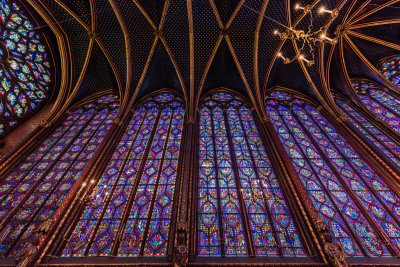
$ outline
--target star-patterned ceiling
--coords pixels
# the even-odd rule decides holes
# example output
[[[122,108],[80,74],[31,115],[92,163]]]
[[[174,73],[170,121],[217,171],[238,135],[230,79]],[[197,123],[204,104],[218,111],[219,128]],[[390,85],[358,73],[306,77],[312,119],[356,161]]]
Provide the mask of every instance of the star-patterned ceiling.
[[[400,53],[400,0],[199,0],[26,0],[50,27],[63,36],[64,45],[57,45],[62,57],[69,58],[71,63],[60,66],[64,68],[69,66],[72,70],[62,72],[70,81],[63,86],[71,105],[88,96],[112,88],[121,96],[121,109],[132,107],[137,100],[149,93],[162,88],[170,88],[181,93],[188,108],[188,116],[195,117],[200,98],[207,92],[218,87],[226,87],[241,93],[253,104],[260,115],[266,114],[262,107],[265,90],[279,86],[294,89],[311,97],[322,105],[335,111],[332,92],[336,91],[353,99],[355,95],[350,83],[351,78],[367,78],[394,90],[399,90],[378,72],[377,67],[380,59]],[[274,30],[284,31],[288,28],[307,31],[311,24],[315,30],[324,29],[327,36],[338,39],[338,43],[317,42],[312,53],[308,48],[302,52],[307,59],[314,57],[315,65],[307,66],[306,62],[297,59],[286,65],[278,55],[279,51],[288,58],[295,58],[302,44],[299,40],[289,38],[281,40],[278,36],[273,34]],[[319,14],[318,9],[322,6],[329,10],[337,9],[339,14],[335,17],[327,13]],[[296,3],[311,7],[310,13],[294,8]]]

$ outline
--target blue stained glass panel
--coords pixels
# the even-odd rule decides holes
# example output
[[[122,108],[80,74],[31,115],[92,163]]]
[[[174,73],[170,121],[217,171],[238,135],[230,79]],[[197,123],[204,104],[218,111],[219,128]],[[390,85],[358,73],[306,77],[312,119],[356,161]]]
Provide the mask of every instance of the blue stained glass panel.
[[[99,107],[98,100],[94,101],[77,109],[32,153],[19,166],[12,170],[10,175],[3,181],[1,187],[5,189],[0,192],[1,219],[8,223],[0,230],[1,240],[0,251],[1,255],[16,257],[29,245],[33,238],[36,238],[33,230],[52,217],[60,206],[74,184],[93,155],[96,147],[100,145],[111,126],[112,122],[118,111],[119,105],[112,104]]]
[[[339,99],[336,99],[336,101],[344,113],[348,115],[349,119],[349,123],[355,131],[356,131],[362,136],[369,141],[369,143],[375,145],[376,151],[382,153],[386,157],[396,166],[400,169],[400,147],[374,125],[365,118],[350,105]]]
[[[220,92],[206,98],[200,113],[199,190],[199,248],[198,252],[200,256],[244,256],[249,254],[247,241],[245,237],[245,220],[248,221],[252,244],[256,255],[263,256],[306,256],[279,185],[272,168],[250,111],[237,97],[225,92]],[[242,214],[246,214],[246,218],[242,218]]]
[[[391,256],[388,250],[378,239],[377,229],[370,225],[371,219],[383,229],[394,229],[389,233],[385,231],[393,246],[397,251],[399,242],[398,227],[398,216],[393,208],[393,204],[398,202],[398,197],[374,171],[363,160],[346,141],[314,107],[300,100],[293,101],[295,97],[288,95],[285,99],[291,102],[276,101],[275,93],[267,98],[267,111],[271,121],[306,189],[310,194],[310,198],[321,217],[328,225],[333,235],[341,244],[348,256]],[[371,218],[365,218],[362,210],[366,211]],[[341,106],[347,109],[351,108],[342,102]],[[390,195],[391,201],[383,196]],[[359,116],[353,112],[352,115]]]
[[[385,123],[394,130],[400,134],[400,98],[395,96],[379,87],[374,83],[361,80],[353,80],[352,84],[357,94],[365,106]]]
[[[400,56],[394,56],[389,58],[384,62],[382,62],[378,68],[378,70],[382,73],[384,77],[388,79],[394,84],[399,87],[400,87]]]
[[[133,115],[132,119],[110,161],[94,192],[94,197],[86,207],[71,236],[70,240],[62,253],[62,257],[79,256],[108,256],[112,255],[123,256],[165,256],[167,247],[172,206],[177,172],[184,113],[183,105],[177,101],[177,97],[169,93],[163,93],[150,98],[139,107]]]
[[[2,37],[0,44],[0,60],[5,63],[1,65],[0,72],[0,137],[3,137],[19,124],[22,119],[27,117],[40,109],[46,102],[51,81],[50,74],[50,63],[47,53],[47,48],[44,44],[44,39],[37,31],[25,14],[14,1],[6,0],[0,1],[0,34]]]

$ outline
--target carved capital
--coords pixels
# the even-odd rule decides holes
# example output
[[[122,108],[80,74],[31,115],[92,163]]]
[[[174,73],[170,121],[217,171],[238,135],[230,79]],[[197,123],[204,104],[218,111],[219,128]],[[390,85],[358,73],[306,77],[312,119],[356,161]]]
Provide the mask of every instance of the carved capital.
[[[37,228],[35,230],[37,233],[42,235],[43,234],[47,234],[49,231],[52,225],[53,221],[53,219],[51,218],[49,219],[44,222]]]
[[[349,119],[348,118],[345,114],[342,115],[336,118],[336,121],[341,122],[343,122]]]
[[[195,123],[195,119],[193,118],[188,118],[187,121],[188,125],[189,123],[194,124]]]
[[[42,120],[41,122],[40,120],[40,125],[46,128],[50,127],[52,125],[46,120]]]
[[[114,124],[121,126],[122,124],[122,123],[121,119],[117,117],[117,119],[116,117],[113,121]]]

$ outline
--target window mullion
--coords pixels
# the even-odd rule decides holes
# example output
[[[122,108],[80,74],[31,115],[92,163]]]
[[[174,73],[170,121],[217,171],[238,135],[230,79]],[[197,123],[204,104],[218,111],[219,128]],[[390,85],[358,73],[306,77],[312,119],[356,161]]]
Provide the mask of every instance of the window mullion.
[[[149,210],[148,217],[144,231],[143,238],[139,254],[141,256],[143,256],[145,245],[146,243],[150,225],[153,211],[156,199],[158,189],[159,185],[159,182],[163,168],[164,159],[166,151],[171,130],[171,127],[175,112],[175,110],[172,110],[170,117],[170,119],[166,137],[164,144],[161,158],[159,168],[158,166],[158,171],[155,185],[150,205]]]
[[[398,225],[400,225],[398,219],[382,200],[377,194],[373,188],[371,188],[370,183],[367,182],[359,172],[353,165],[349,160],[337,146],[335,143],[328,134],[326,134],[319,124],[312,115],[311,116],[307,110],[306,112],[313,122],[326,137],[340,154],[342,156],[349,166],[357,175],[364,184],[386,210],[388,212]],[[393,192],[393,193],[397,195],[397,193]],[[379,228],[379,226],[376,227]]]
[[[47,175],[58,162],[59,160],[67,150],[71,147],[74,142],[78,137],[90,123],[94,117],[95,116],[97,115],[98,111],[96,110],[91,116],[88,120],[81,128],[65,147],[62,151],[57,157],[58,158],[54,159],[46,171],[42,174],[40,179],[36,182],[34,186],[31,187],[24,197],[18,204],[7,216],[2,222],[0,225],[0,229],[4,228],[5,226],[28,199],[31,195],[36,189],[40,183],[44,180]]]
[[[157,128],[157,126],[161,117],[162,111],[164,106],[158,106],[157,116],[153,123],[151,132],[147,141],[145,151],[143,152],[142,159],[138,168],[137,173],[136,173],[132,190],[128,200],[128,204],[125,208],[124,213],[125,219],[123,216],[124,224],[123,222],[124,227],[121,226],[121,233],[118,237],[118,244],[113,247],[111,251],[111,255],[117,254],[118,249],[123,239],[124,234],[126,229],[126,223],[129,218],[129,215],[134,204],[136,195],[137,195],[137,191],[139,187],[141,178],[143,174],[146,164],[149,152],[151,148]],[[135,218],[135,225],[136,225],[139,218]]]
[[[400,161],[400,157],[395,153],[392,150],[392,149],[387,146],[387,144],[380,139],[375,137],[377,136],[369,130],[369,129],[365,127],[365,125],[360,123],[352,114],[345,109],[343,108],[340,109],[349,117],[353,120],[369,134],[380,144],[389,151],[390,151],[391,154]],[[357,112],[352,106],[351,108]],[[363,115],[359,113],[360,116],[364,116]],[[385,133],[385,137],[387,137]],[[366,119],[365,116],[364,119]],[[375,124],[374,126],[376,127]]]
[[[400,134],[384,122],[383,121],[379,121],[372,119],[375,115],[367,106],[367,109],[353,105],[350,107],[353,108],[356,112],[362,116],[370,123],[389,139],[394,143],[399,146],[400,146],[400,142],[398,138],[395,138]]]
[[[367,97],[373,101],[377,103],[381,106],[386,109],[390,112],[397,116],[399,118],[400,118],[400,114],[395,111],[389,106],[388,106],[380,101],[380,100],[376,98],[371,96],[368,90],[368,94],[366,94]]]
[[[53,188],[48,194],[41,204],[31,216],[29,221],[21,231],[19,235],[16,239],[13,244],[9,249],[7,253],[8,255],[12,250],[15,245],[16,245],[20,238],[37,215],[41,210],[55,190],[57,189],[60,183],[64,180],[63,178],[58,180]],[[69,166],[64,170],[63,171],[63,176],[70,170],[77,159],[84,149],[86,148],[90,141],[96,133],[103,123],[108,117],[111,112],[110,109],[109,111],[96,128],[76,155],[76,157],[71,161]],[[79,137],[83,131],[76,136]],[[71,142],[71,146],[73,143],[75,142]]]
[[[343,179],[340,174],[319,146],[312,135],[308,131],[295,112],[294,113],[292,109],[291,112],[304,132],[313,143],[315,147],[328,165],[346,191],[360,210],[369,223],[374,229],[374,230],[378,235],[381,240],[385,240],[388,248],[392,254],[397,255],[396,250],[392,246],[390,242],[386,237],[380,230],[380,229],[376,224],[374,220],[370,217],[365,207],[361,204],[359,200],[355,194],[348,185]]]
[[[234,148],[232,142],[232,137],[230,132],[230,128],[227,117],[226,107],[223,108],[223,114],[228,143],[233,167],[235,181],[237,189],[241,210],[242,220],[244,224],[245,236],[250,256],[255,256],[254,248],[253,243],[251,237],[251,233],[249,224],[249,220],[245,203],[244,201],[243,192],[239,178],[239,172],[234,151]]]
[[[118,228],[117,234],[115,235],[116,239],[113,243],[112,247],[110,251],[110,255],[115,256],[115,255],[120,244],[123,232],[125,227],[126,221],[128,218],[129,212],[131,208],[133,200],[136,190],[135,188],[132,188],[129,196],[127,201],[127,205],[124,210],[124,212],[121,219],[121,222]],[[127,153],[127,155],[122,166],[121,167],[118,176],[118,181],[122,175],[128,161],[130,153],[131,153],[140,134],[141,129],[143,126],[145,120],[148,113],[147,109],[143,117],[139,127],[130,147]],[[117,182],[114,184],[118,184],[119,183]]]
[[[314,173],[315,176],[318,181],[320,186],[322,187],[329,198],[332,204],[338,212],[339,216],[341,217],[347,228],[350,232],[353,238],[358,244],[359,248],[360,248],[364,255],[368,256],[368,255],[364,249],[364,248],[361,241],[353,231],[353,230],[350,226],[347,221],[344,217],[341,209],[339,209],[336,203],[331,195],[330,191],[326,188],[324,184],[320,179],[317,172],[304,151],[302,146],[294,136],[296,135],[293,133],[291,128],[289,127],[279,111],[277,111],[278,116],[279,116],[281,121],[285,126],[294,138],[293,139],[296,144],[298,147],[304,159],[308,164]],[[304,132],[304,128],[301,126],[303,129]],[[313,143],[314,145],[315,147],[315,143]],[[295,118],[297,117],[292,116]],[[293,112],[290,113],[293,114]],[[300,125],[302,125],[301,122]]]
[[[222,212],[221,195],[219,183],[219,169],[217,159],[217,154],[215,142],[214,118],[213,113],[214,113],[214,109],[209,109],[210,113],[211,125],[211,129],[212,137],[210,137],[213,142],[214,161],[215,171],[216,183],[217,197],[217,201],[219,210],[218,214],[219,224],[220,231],[219,232],[221,248],[221,256],[225,257],[225,247],[224,230],[222,216]]]
[[[256,180],[259,185],[260,191],[261,191],[263,200],[267,214],[269,223],[270,223],[272,232],[274,237],[279,256],[283,256],[282,251],[282,249],[279,242],[278,236],[276,232],[275,225],[273,222],[271,213],[269,207],[265,192],[263,189],[263,184],[259,175],[256,163],[252,152],[250,146],[248,139],[247,133],[244,126],[242,118],[242,116],[239,111],[235,109],[236,112],[238,112],[238,119],[239,119],[246,145],[248,149],[250,157],[256,177]],[[251,188],[252,190],[253,192],[253,188]],[[267,249],[266,252],[267,254]]]
[[[109,205],[112,200],[113,195],[117,187],[120,178],[122,174],[122,173],[123,172],[119,173],[117,178],[113,186],[106,202],[103,208],[102,212],[100,216],[101,219],[97,219],[96,225],[90,238],[88,242],[88,246],[86,248],[83,255],[87,256],[92,245],[97,235],[98,230],[101,224],[102,219],[103,219]],[[154,132],[160,116],[160,111],[159,111],[155,123],[153,124],[152,135]],[[146,160],[144,159],[148,156],[145,153],[146,157],[145,156],[143,157],[142,162]],[[136,188],[133,188],[132,191],[136,191]],[[149,150],[145,151],[148,152],[148,151]]]
[[[60,140],[69,132],[70,128],[74,126],[75,124],[83,114],[82,112],[81,116],[76,119],[67,129],[46,151],[40,158],[41,159],[36,160],[35,163],[25,172],[27,173],[31,172],[47,154],[53,147],[57,145]],[[9,189],[10,193],[19,185],[25,180],[22,178]],[[4,199],[10,194],[7,194],[0,198],[0,205],[4,200]],[[35,153],[36,150],[35,150],[31,153]],[[37,149],[41,146],[39,146],[35,149]],[[44,142],[46,139],[42,141]],[[23,163],[22,160],[21,163]],[[1,227],[1,222],[0,225]]]

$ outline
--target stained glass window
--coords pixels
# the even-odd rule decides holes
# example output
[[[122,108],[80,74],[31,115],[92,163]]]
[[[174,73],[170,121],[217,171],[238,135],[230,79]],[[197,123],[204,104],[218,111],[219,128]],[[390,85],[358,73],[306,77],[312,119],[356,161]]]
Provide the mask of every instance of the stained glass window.
[[[287,93],[280,91],[274,91],[267,96],[266,103],[266,108],[271,121],[305,188],[308,192],[316,210],[329,227],[333,236],[339,241],[348,256],[369,256],[374,257],[398,255],[400,248],[400,230],[399,223],[400,215],[398,194],[365,162],[346,141],[320,113],[315,107]]]
[[[381,131],[372,123],[368,120],[359,112],[357,107],[355,107],[351,104],[349,104],[338,98],[335,98],[336,102],[341,109],[348,117],[347,123],[352,127],[352,129],[359,133],[360,136],[365,138],[368,143],[374,147],[376,152],[380,153],[381,155],[389,160],[400,170],[400,146],[389,137]]]
[[[26,118],[44,104],[47,99],[49,91],[49,84],[51,80],[49,71],[50,65],[43,39],[35,29],[33,24],[28,20],[24,13],[14,1],[4,0],[0,0],[0,70],[0,138],[4,136],[24,118]]]
[[[62,254],[63,257],[72,256],[165,256],[168,242],[172,208],[174,200],[174,191],[177,172],[181,138],[184,116],[184,106],[177,97],[169,93],[164,93],[151,98],[139,107],[134,113],[131,121],[96,188],[92,199],[86,207]]]
[[[400,87],[400,56],[395,56],[388,59],[379,66],[378,69],[382,74],[394,84]]]
[[[393,96],[391,92],[387,92],[380,87],[373,83],[361,80],[353,80],[352,84],[357,94],[366,107],[373,112],[376,116],[380,118],[388,125],[400,134],[400,98]]]
[[[198,256],[243,256],[252,254],[266,256],[305,256],[304,250],[278,181],[275,175],[249,108],[236,97],[227,93],[221,92],[208,97],[202,106],[200,113],[199,189]]]
[[[17,167],[2,179],[0,183],[0,255],[12,257],[18,256],[34,237],[33,230],[47,220],[52,217],[67,195],[70,189],[78,178],[110,128],[113,120],[118,111],[119,105],[115,96],[107,95],[91,102],[73,111],[63,123],[31,154]]]

